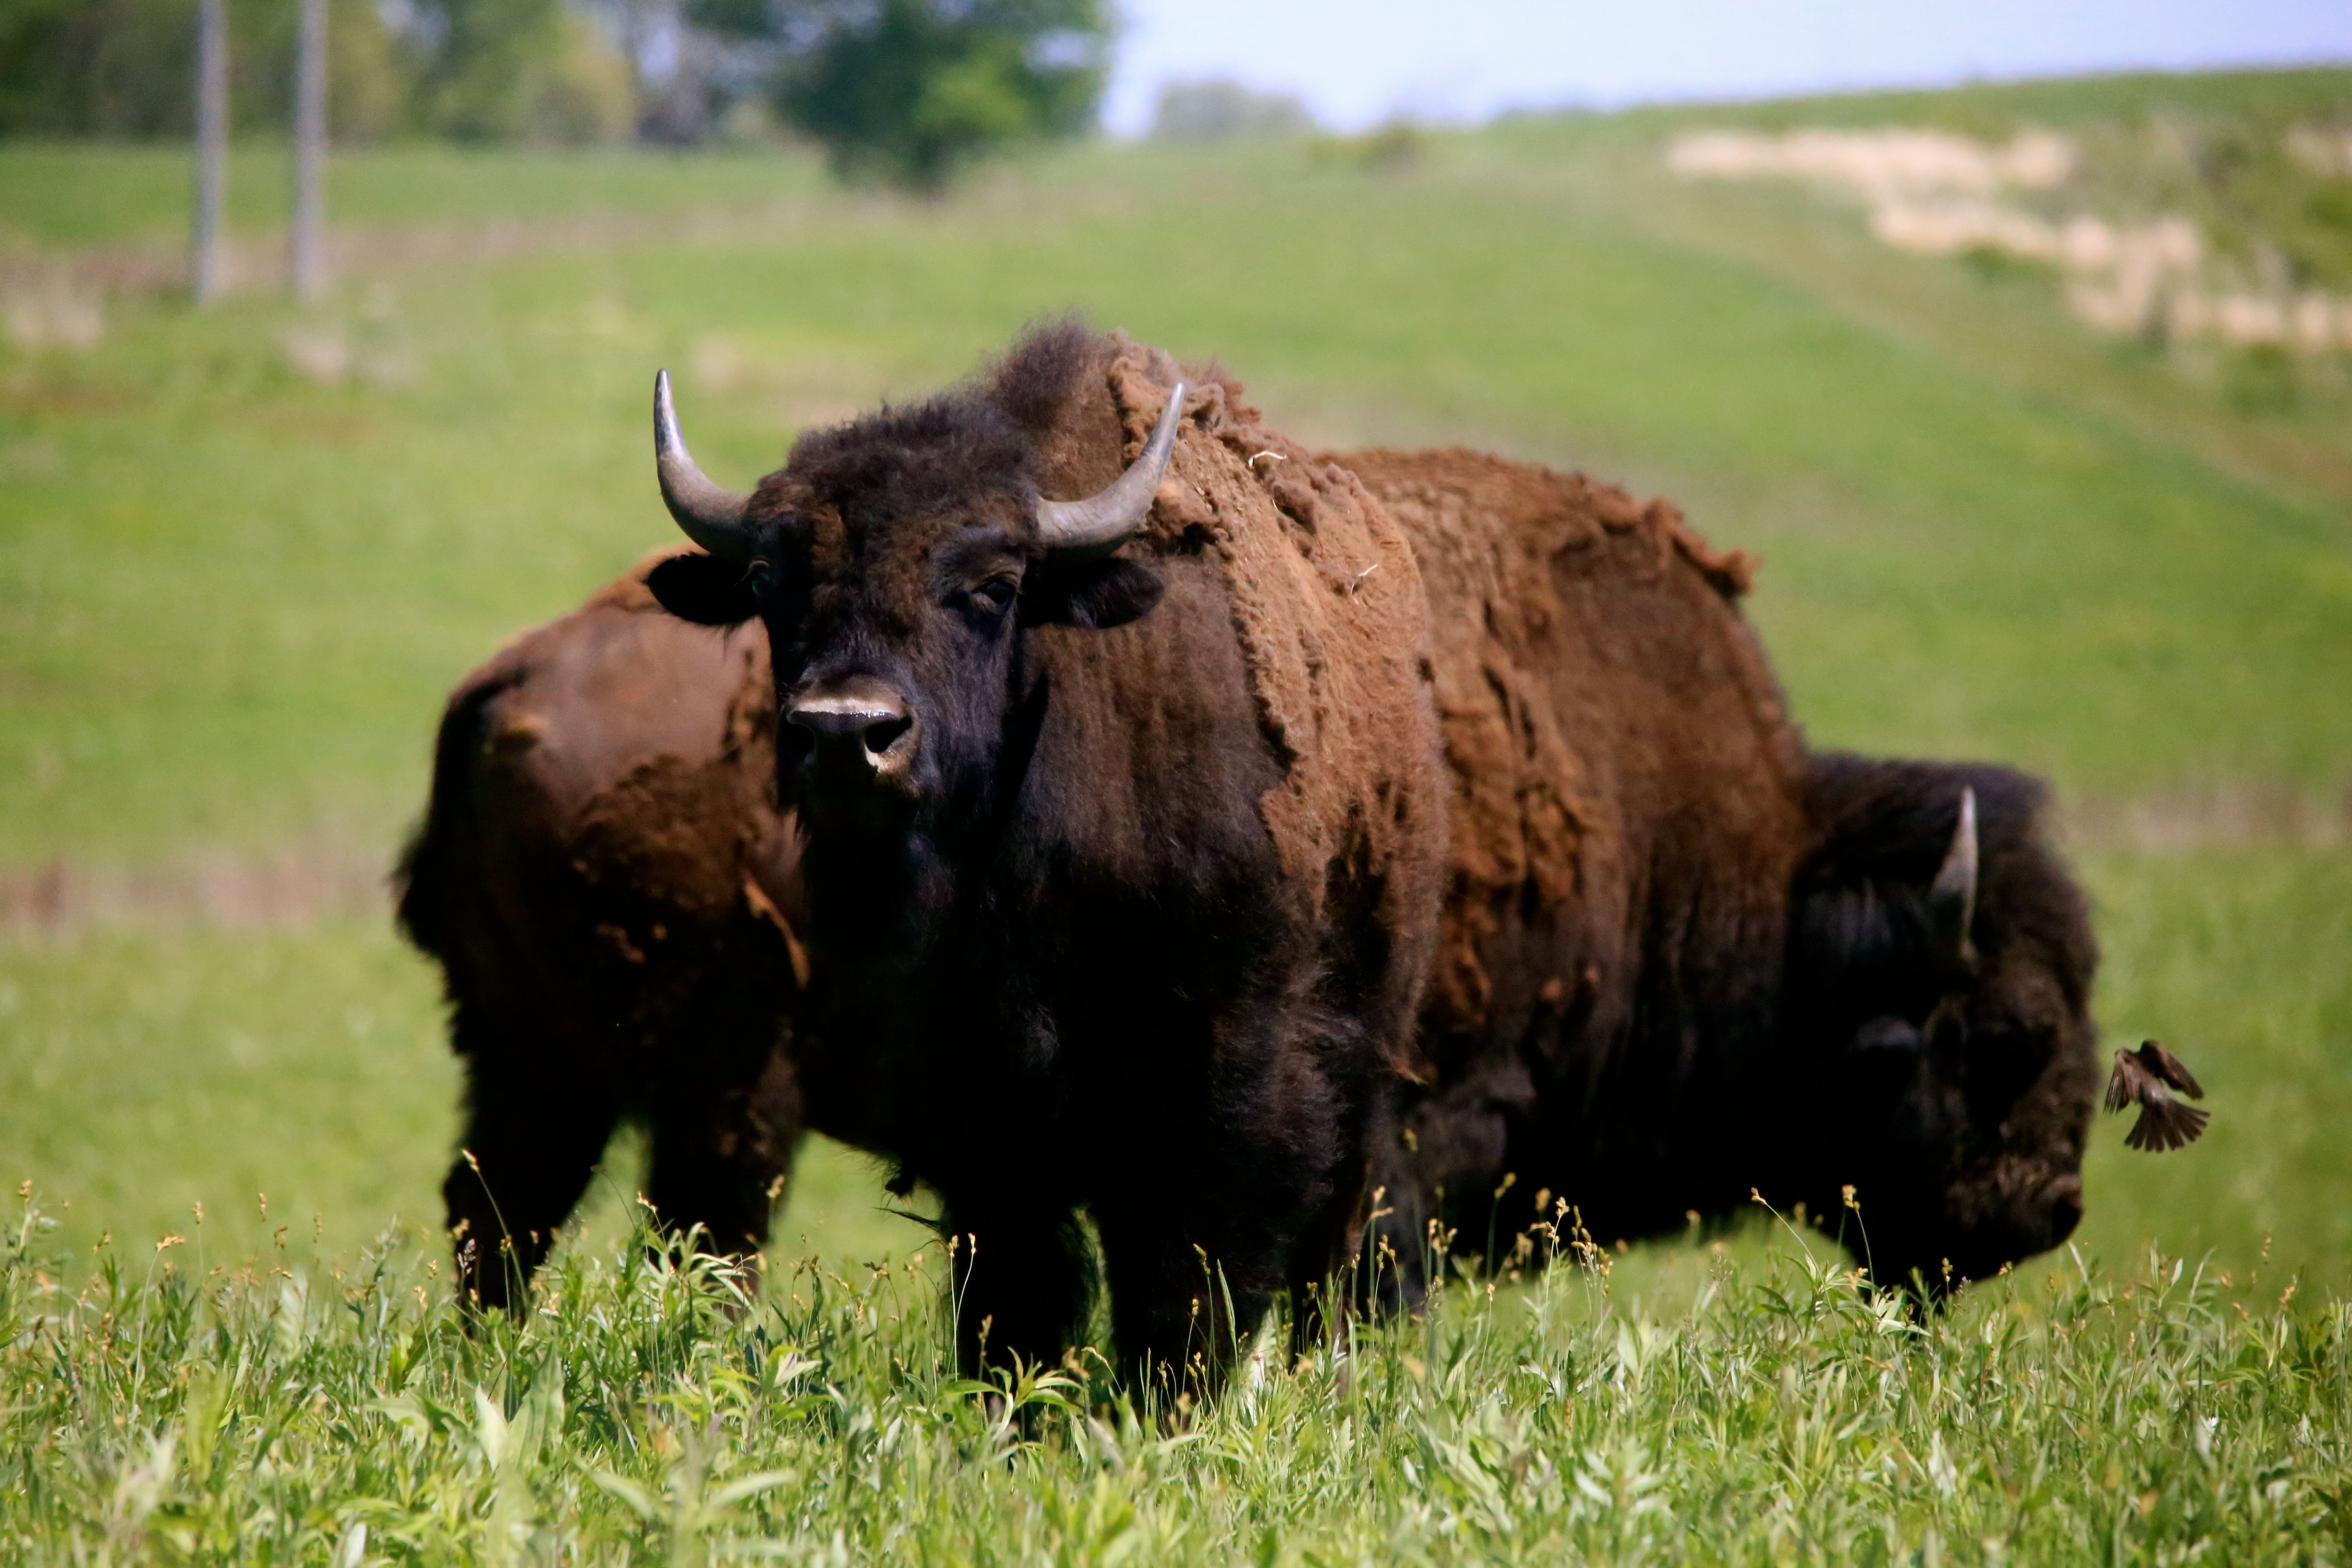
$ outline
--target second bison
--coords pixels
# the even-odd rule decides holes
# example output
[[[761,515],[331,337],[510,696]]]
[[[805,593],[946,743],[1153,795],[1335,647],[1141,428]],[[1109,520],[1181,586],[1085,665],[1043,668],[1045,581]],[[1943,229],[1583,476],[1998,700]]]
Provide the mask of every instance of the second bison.
[[[1412,536],[1433,604],[1439,706],[1455,789],[1444,941],[1423,1030],[1433,1081],[1401,1087],[1376,1149],[1391,1236],[1408,1291],[1417,1289],[1433,1219],[1473,1247],[1520,1228],[1538,1191],[1566,1198],[1601,1242],[1657,1235],[1763,1200],[1811,1211],[1890,1283],[1921,1275],[1933,1292],[2059,1244],[2081,1216],[2081,1158],[2098,1085],[2090,1005],[2096,954],[2077,887],[2043,837],[2042,787],[2005,768],[1864,759],[1808,749],[1738,604],[1748,563],[1709,549],[1664,502],[1641,505],[1608,486],[1467,451],[1344,456]]]

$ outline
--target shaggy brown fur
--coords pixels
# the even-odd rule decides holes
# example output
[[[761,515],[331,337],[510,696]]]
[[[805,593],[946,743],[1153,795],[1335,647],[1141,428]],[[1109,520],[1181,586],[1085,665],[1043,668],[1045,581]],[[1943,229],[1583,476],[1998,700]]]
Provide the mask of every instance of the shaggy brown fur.
[[[1689,896],[1759,905],[1759,913],[1691,909],[1694,923],[1717,933],[1773,930],[1786,868],[1773,858],[1796,835],[1792,784],[1802,776],[1802,753],[1760,649],[1731,604],[1748,584],[1748,560],[1712,552],[1664,500],[1641,505],[1615,488],[1475,452],[1454,449],[1423,453],[1362,452],[1341,457],[1383,500],[1409,535],[1431,597],[1438,707],[1453,779],[1450,887],[1426,1045],[1443,1062],[1497,1028],[1523,1031],[1551,985],[1557,1007],[1620,1008],[1578,973],[1551,974],[1491,948],[1523,910],[1574,915],[1595,937],[1638,928],[1631,900],[1678,904],[1685,889],[1657,885],[1643,871],[1672,841],[1681,844]]]
[[[1265,425],[1239,385],[1213,364],[1183,373],[1164,353],[1114,339],[1121,346],[1108,373],[1129,455],[1139,450],[1176,378],[1187,380],[1190,417],[1152,516],[1152,540],[1161,552],[1185,552],[1207,539],[1223,566],[1262,730],[1283,765],[1281,783],[1257,804],[1286,870],[1319,916],[1335,866],[1378,896],[1357,918],[1399,938],[1410,935],[1440,895],[1448,783],[1434,746],[1426,600],[1413,552],[1387,513],[1347,468],[1323,461]],[[1400,972],[1425,973],[1426,954],[1404,953]],[[1401,1053],[1391,1066],[1410,1069],[1412,1058]]]
[[[1454,779],[1450,882],[1439,964],[1423,1022],[1434,1085],[1402,1094],[1374,1152],[1410,1293],[1424,1222],[1444,1216],[1474,1248],[1536,1216],[1491,1207],[1502,1178],[1569,1199],[1603,1240],[1680,1228],[1686,1212],[1731,1213],[1755,1189],[1836,1219],[1841,1185],[1855,1182],[1882,1267],[1979,1270],[2053,1244],[2073,1222],[2087,1089],[2089,940],[2072,885],[2034,833],[2032,793],[2007,773],[1809,757],[1738,600],[1749,580],[1748,561],[1711,551],[1664,501],[1641,505],[1611,487],[1475,452],[1342,456],[1412,541],[1430,595],[1439,710]],[[1913,916],[1950,835],[1961,784],[1973,782],[1986,810],[1986,881],[1976,933],[1985,959],[1975,977],[1940,977],[1919,953]],[[1857,1090],[1848,1037],[1867,1024],[1916,1040],[1939,1005],[1953,997],[1979,1038],[1929,1075]],[[1875,837],[1846,805],[1857,783],[1897,805],[1908,836]],[[1826,940],[1812,915],[1860,887],[1875,924]],[[1992,1046],[2021,1007],[2040,1030],[2021,1047]]]
[[[570,614],[518,637],[455,689],[440,731],[428,810],[398,869],[400,924],[442,966],[452,1013],[452,1044],[467,1064],[470,1117],[445,1189],[464,1279],[488,1306],[508,1303],[579,1198],[619,1116],[645,1119],[655,1142],[648,1196],[667,1224],[706,1226],[717,1249],[749,1253],[760,1245],[801,1128],[800,1088],[782,1045],[800,951],[783,913],[800,900],[795,847],[772,801],[774,724],[764,638],[690,629],[659,611],[643,580],[662,552]]]

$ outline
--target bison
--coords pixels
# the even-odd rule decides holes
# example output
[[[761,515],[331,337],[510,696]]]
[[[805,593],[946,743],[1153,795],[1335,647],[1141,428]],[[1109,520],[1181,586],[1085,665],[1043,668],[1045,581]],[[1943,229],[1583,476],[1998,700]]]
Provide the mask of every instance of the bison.
[[[482,1081],[558,1084],[611,1037],[677,1080],[667,1104],[717,1107],[712,1135],[764,1106],[729,1210],[654,1183],[661,1211],[738,1248],[755,1245],[800,1089],[816,1126],[898,1158],[901,1178],[951,1181],[950,1224],[988,1234],[962,1343],[1042,1354],[1076,1321],[1087,1288],[1069,1212],[1101,1202],[1107,1247],[1162,1218],[1161,1244],[1113,1263],[1123,1344],[1163,1353],[1201,1293],[1172,1237],[1213,1239],[1246,1310],[1348,1251],[1346,1121],[1368,1103],[1383,1233],[1416,1296],[1430,1219],[1476,1241],[1532,1215],[1496,1205],[1505,1178],[1568,1198],[1602,1237],[1649,1236],[1766,1197],[1839,1226],[1885,1279],[1923,1274],[1933,1291],[2057,1244],[2079,1215],[2095,955],[2076,889],[2042,835],[2041,787],[2011,771],[1810,752],[1738,607],[1748,564],[1710,551],[1671,510],[1584,479],[1466,452],[1316,458],[1257,428],[1228,383],[1201,414],[1233,462],[1161,486],[1147,556],[1064,556],[1024,537],[1021,481],[1077,489],[1116,473],[1106,454],[1152,399],[1130,353],[1065,333],[1026,346],[961,399],[813,438],[749,500],[715,492],[683,458],[663,404],[666,491],[693,526],[756,531],[752,561],[660,560],[502,655],[454,697],[403,914],[444,966],[478,1089],[469,1149],[599,1144],[621,1094],[599,1095],[580,1132],[552,1138],[563,1096],[484,1094]],[[1405,531],[1426,600],[1452,828],[1440,946],[1412,1056],[1367,1052],[1320,999],[1306,1019],[1344,1047],[1342,1076],[1285,1053],[1297,1038],[1246,1038],[1241,1081],[1201,1082],[1168,1019],[1123,1013],[1140,995],[1198,1029],[1206,1014],[1184,963],[1232,994],[1265,917],[1240,906],[1297,826],[1300,731],[1313,716],[1246,606],[1249,532],[1222,516],[1270,493],[1290,534],[1361,485]],[[813,805],[831,768],[835,931],[814,928],[773,788],[765,638],[661,622],[646,579],[701,620],[757,607],[809,647],[855,640],[902,681],[970,658],[985,678],[907,704],[903,687],[801,650],[785,787]],[[918,550],[887,537],[905,519],[936,556],[959,488],[1018,550],[999,587],[928,578],[937,595],[986,592],[928,646],[902,603],[878,636],[856,626],[859,574],[926,582]],[[1203,1168],[1221,1138],[1292,1140],[1318,1132],[1313,1238],[1272,1267],[1265,1218],[1245,1253],[1190,1215],[1201,1194],[1246,1208],[1264,1167]],[[707,781],[660,812],[558,809],[485,694],[512,688],[555,733],[600,732],[612,764],[570,798],[590,800],[648,760]],[[1072,885],[1151,923],[1147,963],[1057,924],[1013,944],[1003,922],[1051,919]],[[756,888],[706,938],[652,867],[689,843],[709,858],[706,886]],[[545,1232],[585,1177],[576,1152],[504,1205],[509,1228]],[[1139,716],[1224,794],[1176,802],[1137,782],[1159,753],[1127,728]],[[528,983],[590,1017],[551,1055],[496,954],[535,953]],[[1181,683],[1197,667],[1222,677],[1222,708],[1185,688],[1186,712],[1088,666],[1104,650]],[[609,661],[624,627],[641,665],[625,694],[527,671]],[[912,766],[925,712],[936,730],[925,788],[880,795],[857,776]],[[452,1217],[484,1237],[499,1223],[462,1158],[451,1179]],[[1123,980],[1108,996],[1079,977],[1045,1006],[1031,976],[1076,961]],[[1184,625],[1149,641],[1112,623],[1169,594]],[[1362,925],[1379,903],[1341,874],[1322,906]],[[635,923],[579,914],[591,888],[635,900]],[[1089,1046],[1132,1029],[1134,1057],[1074,1056],[1066,1017]],[[1255,726],[1244,715],[1220,614],[1238,629]],[[1045,1268],[1026,1291],[994,1272],[1005,1255]],[[1322,586],[1351,597],[1372,574],[1343,563]],[[929,473],[894,493],[899,441]],[[812,634],[822,571],[837,627]],[[1118,742],[1101,783],[1072,763]],[[1154,908],[1172,879],[1186,924]],[[842,513],[881,506],[856,541]],[[1254,884],[1219,857],[1258,854]],[[1034,1205],[1004,1187],[1045,1173]],[[901,1033],[869,1041],[866,1009]],[[1137,1120],[1180,1085],[1188,1101]]]
[[[1280,1289],[1305,1298],[1356,1252],[1365,1209],[1366,1129],[1385,1073],[1408,1061],[1438,925],[1446,790],[1428,689],[1423,604],[1412,552],[1349,474],[1309,466],[1212,371],[1184,380],[1166,357],[1066,323],[1033,331],[971,386],[800,437],[783,467],[741,495],[705,479],[679,439],[665,376],[656,384],[657,475],[676,521],[706,552],[661,563],[647,585],[684,622],[764,628],[773,664],[780,802],[798,817],[812,984],[804,1012],[817,1035],[857,1041],[856,1103],[841,1113],[898,1173],[938,1194],[958,1257],[956,1339],[963,1367],[1057,1361],[1077,1340],[1091,1309],[1093,1258],[1079,1215],[1095,1224],[1118,1355],[1148,1376],[1214,1379]]]
[[[1438,703],[1455,784],[1444,935],[1422,1037],[1432,1071],[1388,1101],[1373,1155],[1405,1296],[1417,1294],[1432,1221],[1474,1246],[1520,1228],[1539,1192],[1566,1199],[1601,1241],[1656,1235],[1762,1200],[1807,1211],[1840,1233],[1881,1279],[1943,1289],[2059,1244],[2082,1215],[2081,1155],[2098,1087],[2090,1001],[2097,954],[2078,889],[2045,838],[2042,786],[2004,768],[1867,759],[1808,750],[1738,604],[1748,563],[1708,549],[1665,503],[1644,505],[1591,481],[1473,452],[1343,456],[1414,540],[1436,629]]]
[[[438,731],[428,809],[396,872],[398,920],[407,937],[441,964],[471,1101],[461,1150],[444,1187],[463,1286],[488,1306],[509,1305],[581,1195],[620,1117],[642,1120],[653,1134],[648,1198],[667,1223],[704,1226],[715,1248],[747,1253],[765,1239],[770,1205],[786,1177],[803,1115],[797,1058],[814,1058],[813,1045],[782,1050],[805,956],[789,923],[800,900],[796,839],[773,805],[774,720],[765,641],[753,631],[718,637],[664,614],[643,581],[657,555],[571,614],[517,638],[454,691]]]

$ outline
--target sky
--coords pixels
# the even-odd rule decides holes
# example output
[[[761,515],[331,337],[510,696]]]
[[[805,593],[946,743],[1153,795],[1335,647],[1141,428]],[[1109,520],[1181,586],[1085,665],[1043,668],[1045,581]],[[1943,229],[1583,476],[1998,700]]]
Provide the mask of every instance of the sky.
[[[1350,131],[1401,114],[1429,121],[1481,121],[1509,108],[1603,107],[1668,99],[1760,97],[1824,89],[1911,86],[2094,71],[2352,61],[2352,0],[1119,0],[1125,19],[1105,114],[1115,134],[1147,131],[1158,90],[1164,81],[1220,77],[1300,97],[1321,123]]]

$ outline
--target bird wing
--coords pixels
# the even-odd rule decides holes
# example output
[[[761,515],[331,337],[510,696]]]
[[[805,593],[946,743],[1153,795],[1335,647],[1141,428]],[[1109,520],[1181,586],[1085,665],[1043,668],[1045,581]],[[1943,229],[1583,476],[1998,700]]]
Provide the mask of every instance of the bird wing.
[[[2195,1078],[2184,1065],[2158,1041],[2149,1038],[2139,1047],[2137,1056],[2148,1069],[2172,1088],[2193,1098],[2203,1099],[2203,1090]]]
[[[2117,1050],[2104,1100],[2106,1110],[2118,1111],[2137,1103],[2141,1113],[2126,1137],[2127,1147],[2152,1152],[2165,1152],[2183,1147],[2201,1136],[2210,1114],[2175,1100],[2168,1085],[2192,1095],[2202,1095],[2192,1075],[2156,1041],[2148,1041],[2137,1050]]]

